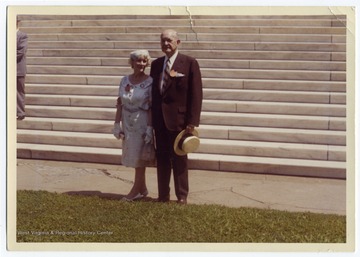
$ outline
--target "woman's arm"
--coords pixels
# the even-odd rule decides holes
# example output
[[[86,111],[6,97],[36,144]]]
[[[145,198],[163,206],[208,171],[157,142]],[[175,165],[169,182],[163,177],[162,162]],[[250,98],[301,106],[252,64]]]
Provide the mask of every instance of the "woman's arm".
[[[121,122],[122,112],[122,107],[121,98],[119,97],[117,101],[117,105],[116,106],[117,110],[116,110],[114,126],[113,131],[113,135],[118,139],[124,138],[123,137],[124,135]]]
[[[117,102],[116,109],[117,107],[115,118],[115,123],[120,123],[122,115],[122,104],[121,97],[118,97]]]

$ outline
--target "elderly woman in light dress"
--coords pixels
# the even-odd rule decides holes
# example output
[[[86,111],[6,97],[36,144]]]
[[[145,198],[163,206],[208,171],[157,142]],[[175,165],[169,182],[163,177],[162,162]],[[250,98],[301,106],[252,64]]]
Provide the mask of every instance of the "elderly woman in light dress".
[[[146,178],[145,173],[146,167],[154,164],[154,158],[148,156],[144,159],[144,148],[150,149],[153,142],[153,132],[151,114],[151,102],[152,78],[145,74],[145,70],[150,64],[151,58],[147,50],[138,50],[131,52],[129,60],[133,73],[122,78],[119,87],[119,93],[116,107],[117,107],[113,132],[114,136],[118,139],[122,139],[122,165],[135,168],[135,178],[133,186],[129,193],[121,199],[125,201],[131,201],[143,198],[148,194],[146,183]]]

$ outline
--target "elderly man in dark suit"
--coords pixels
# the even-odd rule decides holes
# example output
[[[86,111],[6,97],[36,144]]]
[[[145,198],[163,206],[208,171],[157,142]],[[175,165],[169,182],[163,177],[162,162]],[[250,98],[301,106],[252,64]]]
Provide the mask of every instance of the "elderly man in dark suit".
[[[18,26],[20,21],[21,20],[17,19],[17,119],[22,121],[25,117],[25,87],[26,65],[26,54],[28,42],[28,37],[26,33],[21,31],[20,31]]]
[[[197,60],[192,57],[179,53],[178,48],[180,40],[176,31],[168,29],[161,33],[161,48],[165,55],[152,62],[150,75],[153,77],[152,101],[152,112],[153,126],[155,131],[156,145],[158,186],[159,202],[168,202],[170,199],[170,185],[171,171],[173,168],[173,173],[177,202],[181,204],[186,204],[189,190],[188,177],[188,160],[187,155],[180,156],[175,154],[173,146],[175,139],[180,132],[185,129],[187,132],[192,133],[195,127],[199,126],[203,94],[202,89],[202,83],[200,69]]]

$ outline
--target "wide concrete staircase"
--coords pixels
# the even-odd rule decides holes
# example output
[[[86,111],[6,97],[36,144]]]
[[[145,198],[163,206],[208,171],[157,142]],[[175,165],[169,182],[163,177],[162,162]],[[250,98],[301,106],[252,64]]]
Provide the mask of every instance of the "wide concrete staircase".
[[[201,145],[197,152],[189,155],[191,169],[208,169],[208,170],[339,178],[346,178],[346,38],[345,17],[321,16],[194,16],[190,17],[170,15],[158,16],[120,15],[86,16],[22,15],[21,29],[29,34],[28,73],[26,80],[26,119],[17,123],[17,157],[23,158],[61,160],[118,164],[121,160],[121,142],[113,138],[112,131],[119,80],[131,71],[127,62],[130,51],[137,49],[149,49],[153,58],[161,56],[159,34],[165,28],[176,28],[182,40],[180,52],[196,57],[200,64],[203,78],[204,98],[200,129]]]

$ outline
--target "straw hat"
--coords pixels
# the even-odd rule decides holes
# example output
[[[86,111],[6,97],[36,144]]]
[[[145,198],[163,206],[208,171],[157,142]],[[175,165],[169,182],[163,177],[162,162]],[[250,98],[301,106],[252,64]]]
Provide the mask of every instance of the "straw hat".
[[[177,155],[185,155],[189,153],[193,152],[198,148],[200,144],[200,140],[198,136],[198,132],[195,128],[192,133],[186,133],[186,130],[181,131],[176,138],[174,144],[174,150]]]

